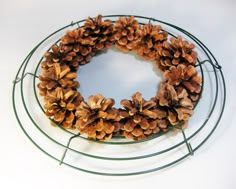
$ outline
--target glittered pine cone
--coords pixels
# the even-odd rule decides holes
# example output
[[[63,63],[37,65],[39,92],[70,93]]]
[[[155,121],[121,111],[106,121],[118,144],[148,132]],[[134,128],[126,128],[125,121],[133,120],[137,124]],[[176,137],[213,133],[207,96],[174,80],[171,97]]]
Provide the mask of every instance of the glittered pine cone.
[[[115,103],[114,99],[110,98],[104,98],[104,96],[100,94],[94,95],[96,96],[91,95],[88,100],[88,104],[84,101],[81,103],[77,109],[76,113],[77,119],[76,126],[79,130],[81,134],[87,134],[89,138],[103,140],[108,140],[112,137],[114,133],[118,132],[120,128],[118,120],[119,121],[120,120],[119,113],[117,109],[113,108],[113,106]]]
[[[199,93],[201,92],[201,88],[202,80],[197,71],[195,67],[191,65],[186,66],[186,65],[181,64],[176,67],[174,66],[170,67],[170,69],[164,72],[164,79],[170,83],[170,85],[177,86],[183,86],[187,91],[191,100],[195,102],[196,101],[199,99]]]
[[[39,78],[40,81],[37,86],[38,86],[40,93],[40,95],[45,96],[46,96],[48,91],[50,92],[51,91],[58,87],[65,88],[70,88],[74,90],[76,90],[79,86],[79,85],[78,81],[74,81],[74,80],[77,76],[76,72],[71,72],[71,70],[69,66],[60,64],[61,63],[53,63],[55,64],[50,64],[50,67],[42,70],[42,73]]]
[[[45,103],[44,107],[46,111],[47,116],[52,118],[55,122],[60,124],[63,127],[69,129],[75,129],[74,125],[76,120],[75,117],[75,113],[76,107],[80,104],[83,99],[79,92],[76,91],[69,88],[68,89],[64,89],[60,87],[55,88],[57,89],[51,91],[47,93],[47,96],[45,96]]]
[[[164,71],[168,69],[172,66],[176,66],[179,64],[191,65],[195,65],[197,60],[197,53],[198,52],[194,51],[195,45],[187,41],[183,40],[181,36],[177,36],[177,38],[172,37],[170,40],[170,42],[167,41],[163,43],[162,51],[161,49],[159,52],[159,58],[156,63],[160,70]]]
[[[164,43],[167,39],[168,33],[163,31],[161,31],[161,26],[159,25],[153,25],[150,23],[143,25],[141,32],[140,33],[140,37],[136,46],[135,49],[139,55],[146,59],[151,60],[156,60],[158,57],[158,51],[160,51],[162,47],[163,41]]]
[[[121,105],[126,109],[124,110],[120,110],[120,115],[123,119],[121,121],[122,125],[121,129],[123,130],[123,135],[128,138],[132,138],[136,140],[143,139],[150,135],[154,133],[157,133],[163,129],[167,128],[167,122],[162,118],[166,118],[167,114],[165,111],[156,107],[156,103],[154,99],[149,99],[151,100],[147,101],[142,97],[141,93],[137,92],[132,96],[132,100],[127,100],[125,99],[121,101]]]
[[[167,82],[162,82],[159,90],[156,97],[158,102],[160,106],[166,109],[168,113],[168,119],[170,123],[170,124],[175,125],[180,123],[181,121],[184,122],[188,121],[189,117],[192,116],[193,112],[193,102],[189,99],[188,94],[188,93],[184,88],[180,86],[176,87],[172,85]]]
[[[93,19],[89,17],[86,20],[84,24],[84,31],[85,29],[84,36],[87,37],[92,37],[94,40],[93,50],[95,51],[104,49],[112,45],[112,43],[113,27],[112,21],[108,19],[104,20],[102,20],[102,15],[98,15],[95,19]]]
[[[136,46],[136,42],[140,35],[140,27],[138,21],[133,17],[135,16],[132,16],[128,17],[120,17],[114,24],[114,34],[113,39],[116,46],[117,47],[121,50],[125,52],[127,52],[131,50]]]
[[[66,34],[61,39],[61,44],[65,46],[68,50],[69,48],[71,52],[75,52],[78,57],[79,64],[84,64],[90,61],[93,55],[94,57],[95,53],[92,51],[95,44],[96,37],[88,36],[85,35],[85,28],[81,27],[82,28],[77,28],[73,30],[68,30]]]

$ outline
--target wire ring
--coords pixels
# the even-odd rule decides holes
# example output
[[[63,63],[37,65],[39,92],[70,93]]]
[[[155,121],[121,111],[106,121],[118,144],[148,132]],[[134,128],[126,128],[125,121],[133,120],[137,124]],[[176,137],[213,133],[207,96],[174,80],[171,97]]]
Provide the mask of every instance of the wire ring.
[[[212,134],[214,132],[218,125],[223,113],[225,104],[225,95],[226,91],[224,77],[221,68],[213,55],[205,45],[201,43],[198,39],[186,31],[176,26],[166,23],[166,24],[174,28],[190,37],[194,41],[195,41],[204,52],[210,63],[214,72],[214,76],[216,85],[216,92],[213,105],[210,112],[208,116],[210,118],[215,109],[216,104],[219,100],[218,96],[219,88],[219,84],[223,84],[223,97],[221,103],[222,103],[222,107],[220,111],[219,115],[213,128],[203,140],[191,150],[194,152],[201,147]],[[21,83],[21,94],[22,102],[27,113],[32,122],[37,125],[34,121],[29,111],[25,102],[23,89],[24,87],[23,83],[26,78],[31,77],[29,76],[24,79],[26,72],[27,64],[29,63],[30,59],[33,54],[41,44],[59,31],[59,30],[50,35],[32,50],[26,58],[20,67],[17,73],[15,81],[19,78],[20,72],[22,72],[21,76],[22,80],[18,83]],[[113,176],[112,175],[120,176],[131,175],[142,174],[159,170],[165,168],[174,164],[184,159],[190,155],[192,155],[188,153],[183,156],[170,163],[166,164],[162,166],[147,170],[134,172],[120,173],[112,173],[96,172],[89,170],[83,169],[64,162],[62,163],[64,164],[77,169],[83,171],[96,174]],[[27,136],[38,148],[51,157],[59,162],[61,161],[60,158],[57,158],[51,155],[39,146],[30,136],[25,129],[17,111],[16,98],[16,88],[17,83],[14,81],[13,88],[13,95],[12,93],[13,106],[16,117],[23,131]],[[197,131],[197,132],[190,136],[186,137],[187,141],[193,138],[208,124],[208,119],[206,119],[201,127]],[[35,96],[37,98],[35,85],[36,83],[36,77],[33,77],[33,84]],[[172,149],[174,149],[181,145],[185,143],[184,139],[180,144],[174,145]],[[135,17],[149,20],[145,17],[135,16]],[[164,22],[153,19],[151,20],[154,21],[164,23]],[[199,66],[202,70],[201,63],[199,61]],[[159,155],[160,153],[156,151],[155,155]],[[72,25],[65,26],[61,30],[70,26]],[[110,15],[104,17],[114,17]],[[37,67],[34,74],[36,76]],[[204,75],[203,71],[201,71],[203,77]],[[84,21],[74,22],[79,23]],[[108,142],[101,142],[106,144]],[[75,135],[72,132],[71,135]],[[68,148],[72,151],[73,149]],[[135,140],[134,144],[137,142]],[[93,141],[96,142],[98,141]]]

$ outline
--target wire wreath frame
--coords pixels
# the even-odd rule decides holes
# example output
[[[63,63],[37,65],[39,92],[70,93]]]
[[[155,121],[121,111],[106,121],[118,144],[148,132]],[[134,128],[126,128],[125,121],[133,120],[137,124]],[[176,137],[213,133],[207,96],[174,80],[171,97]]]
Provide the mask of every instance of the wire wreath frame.
[[[40,123],[43,118],[47,123],[48,119],[44,114],[42,103],[38,97],[37,84],[39,68],[43,58],[40,58],[37,65],[33,60],[34,55],[38,59],[37,52],[41,49],[46,48],[48,43],[52,44],[51,41],[55,38],[53,44],[59,41],[57,35],[71,27],[79,26],[86,20],[81,20],[70,24],[59,29],[48,36],[32,49],[22,63],[17,73],[13,82],[13,90],[12,94],[13,108],[16,118],[23,132],[36,147],[50,157],[62,164],[81,171],[94,174],[110,176],[126,176],[144,174],[160,170],[174,165],[191,156],[209,139],[219,124],[224,111],[226,98],[226,87],[223,72],[221,67],[212,53],[202,42],[193,35],[180,27],[152,18],[134,15],[107,15],[102,18],[109,18],[113,21],[121,16],[133,16],[138,19],[140,24],[144,24],[150,22],[161,24],[163,28],[170,35],[175,37],[180,34],[194,42],[200,55],[196,65],[203,80],[202,85],[202,96],[204,96],[204,90],[210,88],[212,94],[211,103],[207,104],[208,106],[204,108],[208,110],[201,122],[195,130],[187,134],[188,127],[185,131],[177,126],[172,127],[180,130],[178,139],[173,143],[165,146],[157,150],[152,147],[160,142],[168,140],[166,133],[158,133],[144,140],[133,141],[129,141],[118,137],[110,141],[101,141],[90,139],[77,133],[65,129],[57,124],[58,132],[66,136],[61,139],[57,139],[55,128],[52,128],[55,132],[53,133],[44,127],[44,123]],[[93,145],[97,147],[100,145],[104,146],[108,146],[103,153],[93,154],[95,153],[88,153],[87,146]],[[114,152],[111,147],[118,149],[121,147],[127,146],[126,150],[122,156],[116,154],[115,156],[105,155]],[[77,145],[85,146],[83,150],[70,144],[78,139]],[[32,106],[33,100],[37,105],[37,111]],[[145,148],[145,153],[140,153],[140,148]],[[100,167],[97,165],[104,163],[104,161],[109,163]],[[129,167],[130,162],[135,162],[132,168]],[[83,167],[83,165],[91,164],[91,167]],[[148,157],[151,162],[146,166],[147,162]],[[121,162],[124,162],[124,167],[120,166]],[[39,114],[45,117],[37,118]],[[38,134],[43,135],[39,140]],[[129,153],[130,149],[135,153]],[[149,152],[146,148],[150,148]]]

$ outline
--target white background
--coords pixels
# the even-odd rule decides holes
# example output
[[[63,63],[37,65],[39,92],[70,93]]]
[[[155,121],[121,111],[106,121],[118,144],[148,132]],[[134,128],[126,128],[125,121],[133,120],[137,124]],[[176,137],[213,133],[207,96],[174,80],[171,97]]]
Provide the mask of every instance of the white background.
[[[165,188],[182,188],[203,189],[207,188],[222,189],[236,189],[236,147],[235,126],[236,118],[235,114],[236,104],[235,96],[236,90],[236,72],[236,26],[235,22],[236,14],[236,0],[183,0],[173,1],[167,0],[163,1],[155,0],[115,0],[57,1],[42,0],[38,1],[22,0],[0,0],[0,6],[0,90],[0,157],[0,188],[97,188],[142,188],[146,187]],[[95,16],[100,13],[105,15],[112,14],[134,14],[157,18],[179,26],[194,34],[210,48],[223,68],[227,84],[227,102],[224,115],[218,128],[210,140],[190,159],[170,169],[145,175],[119,178],[89,175],[57,164],[54,160],[50,159],[33,146],[25,136],[18,125],[13,113],[11,100],[12,82],[21,63],[30,50],[40,41],[50,33],[71,22],[86,18],[88,16]]]

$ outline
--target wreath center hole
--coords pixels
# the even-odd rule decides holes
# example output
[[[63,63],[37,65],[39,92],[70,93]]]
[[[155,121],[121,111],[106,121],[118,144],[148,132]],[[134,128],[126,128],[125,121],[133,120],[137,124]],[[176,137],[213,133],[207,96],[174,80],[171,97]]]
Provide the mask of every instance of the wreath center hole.
[[[114,98],[116,102],[116,107],[120,107],[120,100],[125,99],[133,94],[138,91],[142,93],[145,99],[149,99],[154,96],[155,96],[160,82],[162,81],[162,74],[157,68],[154,61],[148,61],[141,58],[136,55],[135,52],[124,53],[119,50],[113,46],[92,58],[91,62],[87,64],[79,67],[77,79],[80,83],[80,86],[78,90],[84,97],[87,101],[89,95],[93,94],[94,95],[99,93],[103,94],[107,98]]]

